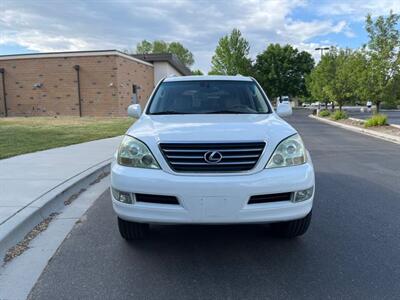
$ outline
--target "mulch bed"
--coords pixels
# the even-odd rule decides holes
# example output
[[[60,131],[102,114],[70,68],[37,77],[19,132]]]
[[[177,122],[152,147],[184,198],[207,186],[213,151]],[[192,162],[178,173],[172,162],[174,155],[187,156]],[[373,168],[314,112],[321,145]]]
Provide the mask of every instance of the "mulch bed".
[[[358,121],[349,119],[346,119],[342,120],[336,121],[344,124],[353,126],[374,131],[379,132],[386,134],[395,136],[400,137],[400,129],[393,126],[388,125],[384,126],[380,126],[364,127],[364,122],[362,121]]]

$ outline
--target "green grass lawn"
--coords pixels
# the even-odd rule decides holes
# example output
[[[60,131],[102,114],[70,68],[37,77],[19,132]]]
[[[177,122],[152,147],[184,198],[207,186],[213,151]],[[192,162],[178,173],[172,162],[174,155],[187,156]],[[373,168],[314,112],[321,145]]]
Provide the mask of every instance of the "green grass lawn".
[[[117,136],[125,133],[134,120],[130,118],[124,118],[72,117],[11,117],[9,118],[0,118],[0,159],[22,154],[58,147],[85,142],[93,140]]]

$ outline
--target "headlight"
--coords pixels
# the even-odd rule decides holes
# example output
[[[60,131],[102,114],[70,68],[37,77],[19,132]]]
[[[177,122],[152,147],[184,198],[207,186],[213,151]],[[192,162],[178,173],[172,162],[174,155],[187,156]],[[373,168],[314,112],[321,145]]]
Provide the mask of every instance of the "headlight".
[[[125,166],[131,167],[144,168],[159,169],[159,165],[146,145],[140,141],[134,138],[129,136],[125,136],[120,145],[117,158],[118,164]]]
[[[274,168],[291,166],[300,165],[306,162],[307,158],[306,157],[306,151],[302,141],[299,135],[295,134],[296,135],[291,136],[280,142],[280,143],[270,158],[265,168]]]

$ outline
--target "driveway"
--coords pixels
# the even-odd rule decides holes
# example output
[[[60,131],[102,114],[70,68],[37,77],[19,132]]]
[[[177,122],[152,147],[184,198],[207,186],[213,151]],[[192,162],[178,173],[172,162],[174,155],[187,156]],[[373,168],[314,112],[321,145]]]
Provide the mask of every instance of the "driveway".
[[[305,236],[294,240],[278,239],[269,234],[267,225],[225,226],[154,226],[148,239],[135,244],[129,244],[120,238],[117,229],[116,218],[112,211],[109,193],[105,192],[95,203],[81,223],[77,225],[50,262],[32,292],[31,299],[76,299],[80,298],[135,299],[299,299],[322,298],[373,299],[398,298],[400,294],[400,220],[399,216],[400,206],[400,153],[398,145],[344,130],[308,118],[305,111],[297,112],[288,119],[301,133],[311,153],[316,169],[316,195],[313,219],[310,229]]]

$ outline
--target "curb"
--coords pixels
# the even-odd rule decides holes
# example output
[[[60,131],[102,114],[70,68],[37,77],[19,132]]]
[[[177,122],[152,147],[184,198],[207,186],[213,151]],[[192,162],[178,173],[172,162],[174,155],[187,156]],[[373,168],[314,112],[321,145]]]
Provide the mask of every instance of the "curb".
[[[360,122],[364,122],[366,121],[365,119],[361,119],[350,117],[348,119]],[[387,124],[389,125],[396,128],[400,129],[400,125],[394,124]]]
[[[72,199],[97,180],[109,173],[111,158],[93,166],[74,176],[48,191],[33,201],[18,212],[9,220],[0,227],[0,263],[7,251],[24,238],[26,234],[30,232],[32,228],[48,217],[52,213],[59,211],[65,206],[64,202]]]
[[[340,123],[326,119],[312,115],[309,115],[309,117],[334,126],[338,127],[355,132],[361,133],[365,135],[371,136],[377,138],[394,143],[399,144],[400,144],[400,136],[399,138],[394,136],[382,133],[379,133],[375,131],[367,129],[364,129]]]

